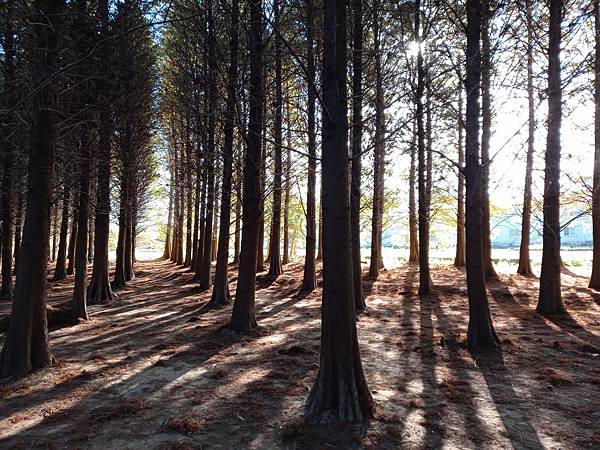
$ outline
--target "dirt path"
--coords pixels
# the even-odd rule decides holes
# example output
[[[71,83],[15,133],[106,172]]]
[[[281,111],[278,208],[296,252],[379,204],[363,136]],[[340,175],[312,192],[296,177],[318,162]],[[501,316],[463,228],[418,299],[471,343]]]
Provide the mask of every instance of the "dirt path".
[[[261,284],[257,297],[259,332],[243,339],[221,327],[227,323],[230,309],[201,312],[209,294],[195,292],[190,273],[165,262],[140,262],[136,279],[120,293],[121,301],[110,307],[90,307],[91,321],[51,332],[51,344],[59,362],[54,368],[38,371],[20,382],[0,387],[0,448],[184,449],[359,448],[375,449],[410,448],[600,448],[600,295],[589,293],[582,279],[565,277],[565,300],[572,317],[553,322],[533,316],[537,282],[507,275],[490,286],[491,305],[498,333],[503,341],[503,355],[473,358],[461,345],[465,336],[467,313],[464,275],[450,267],[433,271],[436,295],[420,299],[416,294],[417,272],[406,268],[386,272],[376,284],[365,283],[369,309],[358,321],[365,372],[378,407],[375,417],[366,430],[322,434],[306,428],[299,417],[317,370],[319,345],[320,291],[305,298],[297,294],[303,267],[289,264],[285,273],[274,285]],[[68,294],[69,283],[61,283],[51,293],[54,302]]]

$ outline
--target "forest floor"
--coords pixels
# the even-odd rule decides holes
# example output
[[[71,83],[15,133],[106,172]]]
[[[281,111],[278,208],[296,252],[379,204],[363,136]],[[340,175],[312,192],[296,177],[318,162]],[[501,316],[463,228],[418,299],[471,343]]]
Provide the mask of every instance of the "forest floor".
[[[468,313],[464,273],[449,267],[434,269],[435,295],[420,298],[417,294],[418,272],[414,266],[385,271],[376,283],[364,282],[368,311],[359,317],[358,325],[364,369],[377,406],[374,419],[363,429],[317,429],[305,426],[300,416],[318,367],[320,326],[320,289],[307,296],[298,295],[303,270],[300,264],[286,265],[286,273],[272,284],[260,278],[257,294],[257,316],[260,328],[253,336],[241,337],[223,327],[229,320],[230,308],[202,311],[211,294],[195,291],[190,272],[163,261],[139,262],[136,279],[120,292],[120,300],[109,306],[90,306],[90,321],[50,332],[50,342],[58,363],[54,367],[40,370],[15,383],[0,385],[0,448],[15,449],[59,448],[122,449],[308,449],[351,448],[380,449],[407,448],[600,448],[600,295],[585,288],[586,279],[571,275],[563,276],[565,303],[571,315],[553,321],[534,316],[538,281],[505,274],[488,286],[495,327],[502,342],[501,354],[472,356],[464,347]],[[51,284],[48,302],[54,304],[68,299],[72,280]],[[0,315],[8,313],[8,305],[1,305]]]

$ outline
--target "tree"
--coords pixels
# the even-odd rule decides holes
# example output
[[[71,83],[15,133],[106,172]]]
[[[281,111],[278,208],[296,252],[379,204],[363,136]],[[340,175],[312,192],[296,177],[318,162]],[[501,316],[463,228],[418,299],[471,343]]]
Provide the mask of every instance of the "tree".
[[[469,304],[469,322],[467,336],[467,343],[470,349],[477,350],[488,348],[494,348],[499,345],[499,341],[494,330],[487,297],[484,268],[483,255],[482,220],[483,209],[482,188],[482,169],[480,160],[479,123],[480,112],[479,101],[479,93],[481,81],[481,57],[480,53],[482,0],[466,0],[467,18],[466,79],[465,86],[466,90],[465,163],[466,203],[466,267]]]
[[[600,291],[600,0],[594,0],[595,49],[594,72],[594,93],[595,115],[594,121],[595,145],[592,200],[593,240],[592,274],[590,280],[589,287]]]
[[[351,234],[354,290],[355,309],[358,314],[366,308],[362,290],[362,276],[360,226],[361,188],[363,123],[363,44],[363,0],[353,0],[353,16],[352,91],[352,141],[351,184]]]
[[[311,292],[317,287],[315,258],[317,234],[316,221],[316,171],[317,167],[316,146],[316,121],[315,106],[317,97],[315,84],[316,78],[314,41],[315,29],[315,5],[314,0],[305,0],[306,41],[307,63],[306,81],[307,85],[307,141],[308,163],[306,214],[306,249],[302,290],[306,292]]]
[[[255,315],[255,283],[257,266],[259,222],[260,216],[260,198],[262,194],[260,188],[260,165],[262,149],[263,100],[264,96],[263,61],[263,42],[262,37],[263,21],[262,0],[251,0],[249,5],[250,15],[249,53],[250,61],[249,98],[250,103],[246,154],[244,162],[243,220],[241,249],[238,279],[234,304],[230,323],[230,327],[234,330],[241,333],[247,333],[253,330],[257,325]]]
[[[544,216],[542,263],[539,295],[536,313],[543,315],[554,315],[566,312],[561,295],[560,219],[560,173],[562,106],[561,67],[560,56],[562,11],[563,5],[562,0],[549,0],[549,7],[548,78],[548,129],[545,158],[543,218]]]
[[[228,281],[228,271],[231,201],[233,153],[233,145],[235,121],[236,93],[238,78],[238,53],[239,5],[238,0],[232,0],[231,9],[230,40],[229,45],[230,55],[227,85],[227,97],[224,130],[223,170],[221,196],[220,225],[216,271],[214,284],[210,304],[216,306],[230,303],[230,297]]]
[[[365,379],[358,344],[352,282],[353,273],[351,248],[349,178],[347,135],[347,97],[346,74],[347,55],[346,38],[346,2],[342,0],[324,0],[323,41],[324,45],[322,79],[323,116],[322,152],[323,220],[323,294],[320,366],[316,381],[310,393],[305,412],[306,419],[310,422],[322,423],[341,422],[363,422],[373,415],[372,398]]]
[[[459,169],[457,179],[458,179],[457,192],[457,229],[456,252],[454,266],[463,268],[466,264],[465,245],[465,192],[465,182],[463,174]],[[458,164],[461,169],[464,165],[465,160],[464,147],[464,131],[463,108],[463,86],[461,80],[458,87],[458,109],[457,113],[458,143]]]
[[[32,116],[31,147],[29,156],[28,173],[27,207],[24,225],[20,259],[17,268],[17,280],[12,307],[11,321],[0,356],[0,377],[18,377],[26,375],[33,369],[52,365],[54,359],[49,346],[45,298],[46,290],[46,274],[50,226],[50,212],[52,173],[55,151],[54,143],[55,123],[52,106],[53,90],[53,81],[47,81],[57,68],[58,38],[61,32],[61,0],[34,0],[31,25],[34,36],[34,47],[31,51],[31,61],[35,66],[36,91],[32,98]]]

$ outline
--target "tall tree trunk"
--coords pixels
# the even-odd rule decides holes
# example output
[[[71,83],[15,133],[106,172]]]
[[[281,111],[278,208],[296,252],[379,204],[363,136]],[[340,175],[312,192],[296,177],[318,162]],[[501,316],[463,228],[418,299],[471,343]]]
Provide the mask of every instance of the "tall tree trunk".
[[[77,195],[74,195],[72,201],[71,226],[68,249],[67,258],[68,262],[66,272],[67,275],[74,275],[74,262],[77,239],[78,229],[78,202]],[[80,191],[76,190],[76,194]],[[79,189],[78,183],[77,185],[78,189]]]
[[[419,295],[427,295],[431,293],[432,286],[429,262],[429,213],[427,197],[427,187],[428,181],[427,177],[426,156],[425,108],[423,102],[423,97],[425,93],[425,72],[422,49],[421,20],[421,2],[418,0],[415,3],[415,34],[417,45],[417,78],[416,103],[418,154],[418,214],[419,244]]]
[[[119,228],[117,241],[114,277],[112,284],[112,288],[119,289],[125,287],[126,282],[125,263],[126,229],[127,231],[127,206],[128,190],[129,184],[127,180],[126,170],[124,167],[121,179],[120,199],[118,224]]]
[[[467,0],[466,6],[468,23],[467,27],[466,76],[466,143],[465,147],[466,211],[466,263],[467,283],[469,302],[469,321],[467,335],[467,343],[470,349],[475,350],[498,347],[499,341],[494,330],[488,303],[483,258],[482,221],[483,206],[482,201],[482,169],[480,160],[479,121],[480,114],[479,95],[481,80],[481,61],[480,48],[482,0]]]
[[[236,185],[235,214],[234,237],[234,249],[233,264],[239,264],[240,253],[241,235],[241,210],[242,206],[241,189],[242,189],[241,182],[241,175],[238,173],[236,176]]]
[[[490,33],[491,21],[490,0],[482,0],[482,19],[483,23],[482,30],[481,73],[481,92],[482,126],[481,149],[482,179],[483,223],[482,222],[483,244],[483,255],[485,276],[488,278],[498,278],[492,262],[491,245],[490,204],[489,192],[490,170],[490,146],[492,121],[491,98],[491,72],[492,71]]]
[[[0,377],[18,377],[26,375],[33,369],[51,365],[54,359],[49,348],[45,297],[46,291],[46,275],[50,221],[50,209],[52,189],[52,171],[55,149],[54,145],[55,131],[54,119],[52,112],[53,82],[42,85],[33,97],[32,112],[31,148],[29,156],[27,203],[26,217],[24,227],[21,257],[17,269],[17,280],[12,308],[11,321],[0,356]],[[57,65],[57,42],[61,28],[59,23],[60,11],[60,0],[35,0],[34,5],[35,16],[31,25],[35,40],[33,60],[37,63],[34,72],[39,82],[45,81],[55,72]]]
[[[289,264],[290,260],[290,239],[289,220],[291,188],[291,150],[292,144],[291,117],[290,112],[291,108],[287,100],[286,105],[287,131],[286,135],[287,147],[286,151],[285,172],[284,200],[283,219],[283,251],[282,264]]]
[[[463,83],[461,79],[458,86],[458,112],[457,116],[458,140],[458,162],[461,169],[458,172],[457,178],[458,182],[457,189],[457,213],[456,246],[456,251],[454,263],[454,267],[463,267],[466,265],[465,244],[465,184],[464,175],[461,171],[464,166],[465,161],[464,144],[464,130],[463,107]]]
[[[18,263],[20,256],[21,243],[22,235],[23,211],[23,193],[19,190],[16,201],[17,207],[15,221],[14,253],[15,265],[12,273],[16,275],[16,266]]]
[[[267,142],[264,138],[262,145],[260,169],[260,213],[258,239],[257,260],[257,272],[263,272],[265,269],[264,245],[265,227],[265,221],[264,210],[266,186],[266,168]],[[263,112],[264,122],[262,126],[262,130],[263,136],[266,136],[266,98],[263,102]],[[263,79],[263,84],[266,82]]]
[[[595,145],[594,164],[593,181],[592,204],[593,238],[592,274],[590,280],[589,287],[593,289],[600,290],[600,0],[594,0],[595,47],[594,76],[595,74],[594,87],[595,115],[594,125],[595,127]]]
[[[198,244],[200,223],[200,207],[201,191],[202,187],[201,182],[201,169],[198,165],[198,156],[196,155],[195,165],[196,179],[194,201],[194,218],[193,229],[192,248],[193,250],[191,264],[191,270],[195,272],[196,263],[199,257],[198,252],[199,248]],[[201,149],[197,148],[197,153],[199,153]]]
[[[374,184],[372,216],[371,258],[369,272],[369,279],[375,280],[379,277],[379,269],[383,267],[382,250],[382,239],[384,192],[385,162],[385,134],[384,97],[383,84],[381,39],[380,22],[382,13],[380,0],[376,0],[373,5],[375,13],[373,20],[374,56],[375,72],[375,132],[374,141]]]
[[[319,204],[319,210],[318,233],[318,245],[317,250],[316,261],[322,261],[323,257],[323,216],[322,193],[322,187],[321,192]]]
[[[316,150],[316,91],[315,87],[316,77],[315,52],[315,0],[305,0],[306,28],[307,73],[306,78],[308,95],[307,100],[307,141],[308,159],[307,194],[306,206],[307,210],[306,221],[306,248],[302,288],[303,292],[311,292],[317,287],[315,258],[317,233],[316,224],[316,171],[317,167]]]
[[[50,262],[56,262],[56,256],[58,241],[58,232],[59,234],[58,225],[58,206],[53,207],[51,212],[52,216],[51,232],[52,236],[51,253]]]
[[[133,199],[135,195],[132,183],[128,190],[128,200],[126,208],[127,219],[126,220],[125,236],[124,259],[124,266],[125,282],[132,281],[135,277],[133,267],[133,235],[134,231],[133,226]]]
[[[355,309],[358,315],[366,308],[362,290],[362,264],[360,230],[360,211],[361,189],[362,155],[363,119],[363,89],[362,85],[363,69],[363,0],[353,0],[353,35],[352,86],[352,140],[351,187],[350,197],[351,205],[351,233],[353,276],[353,285],[355,305]]]
[[[171,178],[169,184],[169,203],[168,210],[167,225],[165,235],[165,244],[162,258],[169,261],[171,254],[171,241],[172,235],[171,230],[172,226],[173,204],[173,197],[174,193],[173,188],[173,180],[171,174]],[[200,185],[200,181],[198,179],[198,185]]]
[[[543,246],[539,296],[536,312],[542,315],[550,315],[561,314],[566,312],[561,296],[560,219],[560,169],[561,147],[560,135],[562,119],[562,106],[561,67],[560,56],[562,12],[563,2],[559,0],[550,0],[548,64],[548,128],[546,154],[545,158]]]
[[[82,131],[80,163],[78,219],[78,228],[75,261],[75,276],[72,300],[71,301],[71,312],[75,321],[79,319],[88,320],[87,307],[87,294],[86,290],[87,276],[88,223],[89,208],[90,166],[90,159],[91,155],[90,148],[91,143],[86,131]]]
[[[320,367],[316,381],[310,393],[304,414],[308,421],[319,423],[344,422],[364,422],[373,415],[372,399],[363,371],[358,342],[353,294],[353,275],[351,247],[349,177],[347,137],[347,96],[346,79],[347,59],[346,36],[346,2],[342,0],[325,0],[323,35],[324,47],[322,80],[323,104],[322,170],[323,200],[323,232],[324,236],[323,289]]]
[[[206,290],[210,288],[212,284],[211,272],[213,227],[214,202],[215,194],[215,170],[216,156],[215,135],[216,127],[214,111],[216,110],[217,81],[216,76],[216,46],[212,16],[212,0],[206,1],[207,14],[208,38],[208,94],[209,114],[207,120],[208,121],[206,159],[207,157],[207,196],[205,220],[203,252],[200,274],[199,286],[201,290]]]
[[[281,240],[281,221],[282,199],[282,129],[283,113],[282,74],[281,60],[282,56],[281,45],[281,41],[279,37],[275,35],[275,96],[274,119],[274,170],[273,193],[272,222],[269,252],[269,267],[268,276],[272,278],[276,278],[282,273],[281,254],[280,248]],[[280,0],[274,0],[274,16],[275,28],[279,28]]]
[[[250,13],[250,23],[249,44],[250,56],[249,116],[247,146],[244,169],[243,227],[239,271],[235,300],[230,323],[230,327],[239,333],[247,333],[253,330],[257,325],[255,315],[255,286],[258,250],[258,238],[260,214],[260,199],[262,195],[260,187],[260,165],[256,163],[261,160],[264,86],[263,81],[263,42],[262,37],[263,21],[262,0],[251,0],[249,5]]]
[[[531,227],[532,197],[532,180],[533,164],[535,149],[535,130],[536,126],[535,119],[534,91],[533,78],[533,24],[531,8],[531,0],[525,0],[526,14],[527,40],[527,82],[528,104],[528,142],[523,200],[521,235],[519,258],[519,262],[517,273],[529,277],[533,277],[529,251]]]
[[[184,267],[191,267],[192,263],[192,229],[193,217],[192,194],[193,190],[192,183],[191,143],[189,141],[189,129],[187,132],[186,152],[185,156],[186,160],[185,169],[186,205],[186,233],[185,250]]]
[[[410,148],[409,188],[409,258],[408,262],[411,264],[415,264],[419,262],[419,251],[418,228],[417,209],[415,196],[416,186],[416,162],[418,150],[417,127],[416,115],[413,121],[412,140]]]
[[[205,219],[207,190],[207,171],[204,164],[200,163],[202,167],[201,171],[202,173],[201,177],[202,181],[201,197],[200,204],[200,210],[199,217],[200,215],[199,232],[198,245],[196,265],[194,269],[194,274],[193,281],[199,281],[202,268],[203,254],[205,235],[205,227],[206,223]]]
[[[238,51],[239,5],[238,0],[233,0],[231,7],[230,40],[229,44],[230,54],[228,77],[226,109],[224,131],[223,168],[218,251],[214,285],[210,302],[210,306],[219,306],[229,303],[231,299],[229,290],[228,275],[229,244],[230,228],[233,150],[233,145],[235,121],[236,93],[238,74]]]
[[[15,118],[3,115],[2,119],[4,123],[0,132],[0,156],[3,166],[3,175],[0,179],[0,197],[2,216],[0,216],[0,234],[2,241],[1,273],[2,277],[0,289],[0,300],[12,300],[13,292],[12,278],[13,272],[12,268],[13,256],[13,222],[14,218],[13,189],[14,169],[13,165],[14,157],[14,130],[4,125],[13,122]],[[5,5],[6,11],[3,15],[7,22],[2,24],[4,59],[3,83],[5,87],[4,91],[6,95],[4,106],[10,111],[14,103],[17,88],[16,69],[15,62],[16,54],[14,20],[15,5],[13,0],[6,0]]]
[[[53,280],[54,281],[59,281],[66,278],[66,267],[67,245],[67,237],[69,225],[69,207],[71,199],[71,191],[70,182],[64,181],[63,189],[62,212],[58,252]]]

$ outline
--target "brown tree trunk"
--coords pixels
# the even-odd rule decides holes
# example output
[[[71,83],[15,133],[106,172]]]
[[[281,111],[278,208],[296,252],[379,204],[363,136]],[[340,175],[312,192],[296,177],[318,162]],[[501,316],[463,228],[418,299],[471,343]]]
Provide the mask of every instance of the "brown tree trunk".
[[[316,171],[317,167],[316,150],[316,118],[315,114],[316,104],[316,91],[315,86],[316,78],[315,55],[315,0],[305,0],[306,20],[307,71],[306,78],[308,95],[307,100],[307,141],[308,161],[306,215],[306,244],[302,290],[306,292],[311,292],[317,287],[315,258],[317,232],[316,225]]]
[[[275,95],[274,118],[274,165],[273,198],[271,236],[269,244],[269,267],[268,276],[272,278],[276,278],[283,273],[280,248],[281,240],[281,221],[282,199],[282,132],[283,110],[282,77],[281,57],[282,59],[281,40],[278,36],[275,36]],[[274,0],[274,16],[275,28],[279,28],[279,20],[280,0]]]
[[[482,201],[482,169],[480,161],[479,124],[480,111],[479,102],[479,94],[481,79],[481,59],[480,52],[481,20],[481,0],[467,0],[466,6],[468,23],[467,27],[466,76],[466,143],[465,147],[466,211],[466,263],[467,283],[469,302],[469,321],[467,335],[467,344],[471,350],[480,350],[488,348],[496,348],[499,344],[492,322],[487,295],[483,258],[482,221],[483,206]]]
[[[67,275],[74,275],[74,262],[77,239],[78,229],[78,202],[77,195],[74,195],[72,201],[71,226],[68,249],[67,258],[68,262],[66,272]],[[79,189],[78,185],[75,186]],[[76,194],[78,191],[76,189]]]
[[[529,250],[530,243],[531,223],[532,201],[532,180],[533,164],[535,148],[535,130],[536,126],[535,119],[534,89],[533,80],[533,24],[531,8],[531,0],[525,0],[526,14],[527,40],[527,82],[528,104],[528,144],[526,162],[526,167],[523,200],[521,235],[519,258],[517,273],[529,277],[534,277],[531,265]]]
[[[260,199],[262,195],[260,187],[260,165],[256,163],[261,160],[264,86],[263,85],[263,42],[262,37],[263,21],[262,0],[251,0],[249,5],[250,13],[250,25],[249,42],[250,58],[249,115],[247,149],[244,165],[244,185],[242,238],[239,271],[235,300],[230,323],[230,327],[239,333],[249,333],[257,326],[255,315],[255,286],[257,265],[259,224],[260,216]]]
[[[135,193],[132,185],[130,185],[128,192],[128,200],[126,208],[127,219],[126,220],[125,236],[124,259],[124,267],[125,281],[127,282],[132,280],[135,278],[133,266],[133,235],[134,231],[133,224],[134,218],[133,209],[133,205]]]
[[[125,287],[126,282],[125,261],[126,232],[127,226],[127,206],[128,190],[129,184],[127,180],[126,170],[124,168],[124,173],[122,174],[120,194],[119,217],[119,228],[117,241],[114,277],[112,284],[113,289],[119,289]]]
[[[88,320],[87,307],[87,294],[86,290],[87,276],[88,223],[89,203],[90,171],[90,158],[91,154],[90,149],[91,142],[87,131],[81,131],[82,135],[80,149],[80,164],[78,218],[77,216],[78,228],[75,261],[75,276],[73,294],[71,301],[71,311],[74,321],[81,319]]]
[[[230,40],[229,44],[230,56],[228,75],[226,111],[224,129],[223,169],[218,251],[214,285],[210,305],[216,307],[229,303],[231,299],[228,280],[228,270],[229,248],[231,204],[233,145],[235,121],[236,91],[238,75],[238,48],[239,8],[238,0],[233,0],[231,7]]]
[[[16,275],[16,266],[18,263],[20,256],[21,243],[22,235],[23,211],[23,193],[19,190],[16,201],[17,207],[15,221],[14,253],[15,266],[13,269],[13,274]]]
[[[317,250],[316,261],[322,261],[323,257],[323,216],[322,193],[322,187],[321,192],[319,206],[319,210],[318,233],[318,245]]]
[[[324,47],[322,81],[323,115],[322,159],[323,211],[324,256],[323,271],[324,277],[322,310],[321,349],[319,372],[309,396],[305,411],[306,421],[318,423],[345,422],[365,422],[373,415],[373,402],[363,371],[357,336],[355,315],[350,223],[350,205],[347,137],[346,38],[346,2],[342,0],[325,0],[323,35]]]
[[[423,102],[423,98],[425,91],[425,72],[422,49],[421,20],[421,2],[418,0],[415,3],[415,34],[417,45],[417,78],[416,101],[417,134],[418,150],[418,209],[419,249],[419,295],[430,295],[432,286],[429,262],[429,211],[427,197],[427,186],[428,182],[426,162],[426,150],[425,110]]]
[[[186,138],[185,157],[186,161],[184,175],[185,173],[186,211],[186,233],[185,250],[184,267],[191,267],[192,263],[192,232],[193,216],[192,195],[193,191],[192,180],[192,166],[191,155],[192,151],[189,134],[189,126],[185,133],[187,134]]]
[[[53,82],[42,85],[33,98],[32,113],[31,147],[29,158],[27,200],[27,208],[23,236],[22,252],[17,271],[17,280],[12,308],[11,321],[0,356],[0,378],[25,376],[33,369],[51,365],[54,359],[49,348],[45,298],[46,290],[46,274],[50,220],[49,216],[52,190],[52,171],[55,150],[54,143],[55,128],[52,113]],[[31,25],[35,40],[33,60],[37,63],[34,72],[38,81],[45,81],[55,72],[57,64],[57,42],[61,27],[59,21],[61,4],[59,0],[35,0],[33,9],[36,13]]]
[[[66,266],[67,244],[67,237],[69,225],[69,207],[71,199],[70,183],[65,181],[63,187],[62,213],[58,251],[53,281],[59,281],[66,278]]]
[[[594,0],[595,47],[594,76],[595,74],[594,87],[595,117],[594,123],[595,129],[595,145],[592,202],[593,243],[592,274],[590,280],[589,287],[596,290],[600,290],[600,0]]]
[[[266,170],[267,142],[265,138],[262,144],[260,171],[260,212],[258,238],[257,261],[257,272],[263,272],[265,269],[264,243],[265,231],[265,221],[264,210],[266,186]],[[262,126],[262,130],[263,136],[266,136],[266,99],[263,106],[264,112],[263,110],[264,123]],[[266,82],[263,79],[263,84]]]
[[[416,162],[418,149],[417,140],[417,126],[416,115],[413,121],[412,140],[410,148],[409,188],[409,257],[408,262],[411,264],[415,264],[419,262],[419,252],[418,229],[417,209],[415,196],[416,184]]]
[[[236,188],[235,211],[234,240],[234,249],[233,264],[239,264],[240,253],[241,235],[241,213],[242,203],[241,192],[242,186],[241,179],[241,175],[238,173],[236,177]]]
[[[363,115],[362,111],[363,105],[363,89],[362,85],[363,69],[363,0],[353,0],[353,29],[352,92],[352,141],[351,186],[350,200],[351,204],[351,233],[353,276],[353,285],[355,308],[358,315],[366,308],[362,290],[362,275],[360,227],[361,174],[362,170],[362,159]]]
[[[51,254],[50,258],[51,262],[56,262],[56,256],[58,241],[58,232],[59,234],[58,225],[58,206],[54,206],[52,210],[52,218],[51,231],[52,235]]]
[[[559,0],[550,0],[548,64],[548,126],[547,143],[545,159],[543,247],[539,297],[536,312],[542,315],[552,315],[561,314],[566,312],[561,296],[560,221],[560,167],[561,149],[560,134],[562,119],[562,98],[560,53],[561,39],[561,21],[563,2]]]
[[[288,100],[286,109],[287,127],[286,139],[287,143],[285,169],[284,201],[283,216],[283,248],[282,265],[289,264],[290,260],[290,239],[289,220],[291,188],[291,149],[292,145],[291,128],[291,121],[289,101]]]
[[[165,244],[162,259],[169,260],[171,256],[171,241],[172,235],[171,230],[172,226],[173,206],[173,194],[174,196],[173,187],[173,180],[171,174],[169,185],[169,203],[168,210],[167,225],[165,235]],[[198,180],[198,187],[200,184],[200,180]],[[196,203],[199,204],[199,201]],[[197,249],[194,250],[197,251]]]
[[[497,278],[497,274],[493,265],[491,251],[490,199],[489,194],[490,166],[491,162],[490,157],[490,146],[492,121],[491,98],[491,72],[492,68],[491,55],[491,47],[489,31],[492,18],[490,8],[490,0],[482,0],[482,40],[481,63],[481,94],[482,124],[481,149],[482,179],[483,223],[482,222],[483,244],[483,251],[484,269],[486,278]]]
[[[378,278],[380,269],[383,265],[382,260],[382,237],[384,194],[385,160],[385,130],[383,78],[380,22],[381,18],[380,0],[376,0],[373,5],[375,13],[373,19],[374,58],[375,70],[375,109],[374,164],[373,181],[374,185],[372,215],[371,256],[369,272],[369,278],[373,280]]]
[[[200,202],[202,185],[201,184],[201,169],[198,163],[198,157],[196,154],[195,163],[195,177],[196,177],[194,201],[194,215],[192,241],[192,251],[191,270],[195,272],[195,268],[199,257],[198,252],[199,248],[198,244],[200,223]],[[197,153],[199,153],[201,149],[196,149]]]
[[[454,263],[454,267],[463,267],[466,265],[465,246],[465,185],[464,174],[459,170],[457,178],[458,179],[457,192],[457,222],[456,253]],[[462,171],[465,162],[464,145],[464,130],[463,107],[463,84],[461,79],[458,88],[458,118],[457,122],[458,134],[458,164]]]

